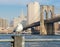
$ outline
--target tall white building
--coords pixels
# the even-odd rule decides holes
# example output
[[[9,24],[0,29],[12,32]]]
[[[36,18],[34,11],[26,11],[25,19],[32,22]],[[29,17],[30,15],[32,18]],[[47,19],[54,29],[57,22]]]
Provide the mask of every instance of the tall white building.
[[[28,4],[27,7],[27,19],[28,25],[38,21],[40,20],[40,6],[38,2],[32,2]]]

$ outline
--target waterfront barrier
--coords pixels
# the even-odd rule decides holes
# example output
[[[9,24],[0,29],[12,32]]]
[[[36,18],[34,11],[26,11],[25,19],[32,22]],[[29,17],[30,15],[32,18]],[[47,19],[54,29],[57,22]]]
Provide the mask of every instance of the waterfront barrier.
[[[33,45],[37,45],[37,47],[38,47],[40,46],[39,42],[60,42],[60,39],[54,39],[52,38],[48,39],[50,38],[46,39],[40,39],[42,38],[38,39],[40,38],[32,39],[27,39],[23,36],[15,36],[14,45],[14,47],[28,47],[29,44],[29,47],[33,47],[32,46],[36,47],[36,46],[35,46]]]
[[[57,39],[53,38],[47,38],[43,39],[45,38],[40,38],[37,36],[39,38],[27,38],[24,36],[16,35],[18,36],[13,36],[12,39],[0,39],[0,42],[11,42],[12,43],[12,47],[29,47],[27,46],[32,47],[32,46],[35,47],[40,47],[42,42],[45,42],[43,43],[48,42],[60,42],[60,38],[55,38]],[[43,45],[43,44],[42,43],[42,45]],[[51,44],[51,46],[52,46],[52,45]]]

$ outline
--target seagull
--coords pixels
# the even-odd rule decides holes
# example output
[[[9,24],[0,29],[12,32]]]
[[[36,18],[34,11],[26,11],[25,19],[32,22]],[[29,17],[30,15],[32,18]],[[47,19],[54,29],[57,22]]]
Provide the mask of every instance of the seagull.
[[[21,32],[23,29],[23,25],[20,23],[19,23],[16,28],[15,31],[17,32]]]

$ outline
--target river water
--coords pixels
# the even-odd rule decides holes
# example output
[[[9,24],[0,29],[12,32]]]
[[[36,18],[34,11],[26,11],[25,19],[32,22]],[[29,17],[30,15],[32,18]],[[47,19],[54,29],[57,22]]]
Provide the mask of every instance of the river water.
[[[60,47],[60,41],[56,42],[58,41],[53,41],[55,42],[25,42],[25,47]],[[38,35],[34,35],[22,34],[24,35],[19,34],[19,36],[23,36],[27,39],[60,39],[60,36],[58,35],[48,35],[44,36]],[[10,39],[11,39],[11,36],[15,36],[15,34],[0,34],[0,39],[7,39],[5,38]],[[0,42],[0,47],[11,47],[11,42]]]

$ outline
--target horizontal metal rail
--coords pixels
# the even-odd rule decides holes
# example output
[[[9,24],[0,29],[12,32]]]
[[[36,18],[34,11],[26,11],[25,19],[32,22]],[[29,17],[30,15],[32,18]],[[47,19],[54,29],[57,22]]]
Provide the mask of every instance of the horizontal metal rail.
[[[45,42],[50,41],[48,42],[53,41],[51,42],[56,41],[60,41],[60,39],[25,39],[25,42],[36,42],[40,41]]]
[[[0,42],[14,42],[14,39],[0,39]]]

